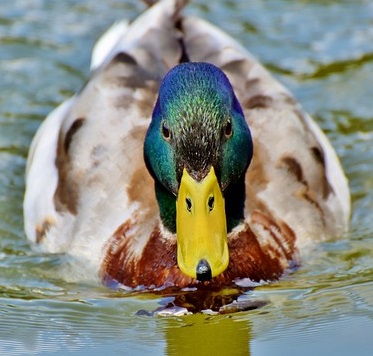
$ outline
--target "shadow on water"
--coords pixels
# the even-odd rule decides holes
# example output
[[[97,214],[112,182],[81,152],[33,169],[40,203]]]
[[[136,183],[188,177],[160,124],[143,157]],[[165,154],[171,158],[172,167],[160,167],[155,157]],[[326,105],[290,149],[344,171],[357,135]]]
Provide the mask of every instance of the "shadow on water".
[[[162,298],[160,302],[161,306],[154,311],[142,310],[137,311],[137,315],[145,315],[149,316],[158,315],[170,315],[190,313],[224,314],[228,314],[251,310],[260,308],[267,304],[267,301],[254,299],[248,294],[251,289],[246,289],[234,287],[230,288],[224,288],[212,287],[207,285],[181,291],[177,289],[168,288],[157,293]]]

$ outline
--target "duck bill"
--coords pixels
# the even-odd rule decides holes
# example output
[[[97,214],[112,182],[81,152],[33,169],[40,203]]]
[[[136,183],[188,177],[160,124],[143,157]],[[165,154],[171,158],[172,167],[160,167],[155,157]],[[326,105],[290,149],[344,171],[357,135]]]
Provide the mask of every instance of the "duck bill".
[[[202,181],[198,182],[191,177],[188,172],[184,169],[179,189],[176,206],[177,210],[177,220],[176,224],[177,234],[177,262],[179,267],[183,273],[193,278],[200,280],[209,280],[223,272],[227,268],[229,261],[225,208],[224,198],[214,171],[212,166],[210,171]]]

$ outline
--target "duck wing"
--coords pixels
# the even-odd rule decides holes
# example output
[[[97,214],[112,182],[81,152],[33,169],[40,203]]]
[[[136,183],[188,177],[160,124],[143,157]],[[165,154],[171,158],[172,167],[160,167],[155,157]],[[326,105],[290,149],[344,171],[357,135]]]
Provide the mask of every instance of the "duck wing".
[[[115,25],[104,35],[93,52],[90,79],[80,92],[59,107],[46,118],[35,136],[29,153],[26,176],[26,189],[24,203],[24,217],[26,234],[29,240],[44,251],[54,253],[85,249],[90,246],[88,253],[101,250],[104,243],[123,222],[138,212],[140,221],[147,221],[142,229],[147,230],[158,216],[154,194],[154,184],[144,165],[143,154],[143,143],[160,82],[169,69],[179,63],[182,52],[179,40],[180,32],[175,26],[177,15],[184,2],[167,0],[155,5],[139,17],[130,25],[122,22]],[[140,238],[138,251],[144,242]]]

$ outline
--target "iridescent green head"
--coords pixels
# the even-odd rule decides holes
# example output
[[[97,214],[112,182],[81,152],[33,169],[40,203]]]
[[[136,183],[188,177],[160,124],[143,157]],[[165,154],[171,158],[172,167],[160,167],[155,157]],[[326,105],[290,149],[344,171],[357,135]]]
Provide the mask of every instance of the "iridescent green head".
[[[162,220],[171,231],[176,230],[178,242],[178,264],[183,272],[198,279],[213,277],[225,269],[228,263],[228,253],[226,241],[227,229],[231,227],[231,215],[243,215],[244,189],[243,185],[245,172],[252,158],[253,148],[251,136],[241,107],[225,74],[214,65],[206,63],[183,63],[172,69],[165,77],[160,87],[159,94],[145,141],[144,152],[145,162],[156,183],[156,192]],[[236,197],[238,207],[230,206]],[[216,237],[222,235],[222,242]],[[242,196],[232,197],[237,194]],[[191,215],[193,220],[188,220]]]

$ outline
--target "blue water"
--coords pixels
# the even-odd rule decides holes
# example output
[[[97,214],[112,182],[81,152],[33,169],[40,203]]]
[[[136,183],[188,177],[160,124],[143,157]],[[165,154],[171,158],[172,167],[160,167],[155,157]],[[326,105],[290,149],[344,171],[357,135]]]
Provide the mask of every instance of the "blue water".
[[[250,299],[267,301],[266,305],[256,310],[220,316],[194,315],[183,317],[151,317],[137,314],[138,310],[153,311],[167,300],[154,295],[128,295],[99,287],[63,282],[56,272],[58,256],[39,255],[30,249],[23,234],[22,205],[26,156],[33,135],[47,113],[82,86],[87,77],[91,49],[96,39],[113,21],[123,18],[133,18],[145,8],[141,2],[133,0],[114,1],[76,0],[3,0],[0,7],[0,330],[0,354],[110,354],[206,355],[213,354],[256,355],[373,355],[373,221],[371,213],[373,206],[373,124],[372,105],[373,59],[373,3],[369,1],[287,1],[283,0],[193,1],[187,10],[217,24],[234,36],[269,68],[278,79],[288,86],[306,109],[324,129],[335,146],[350,181],[353,203],[350,232],[341,240],[321,243],[298,271],[276,283],[260,287],[246,295]]]

